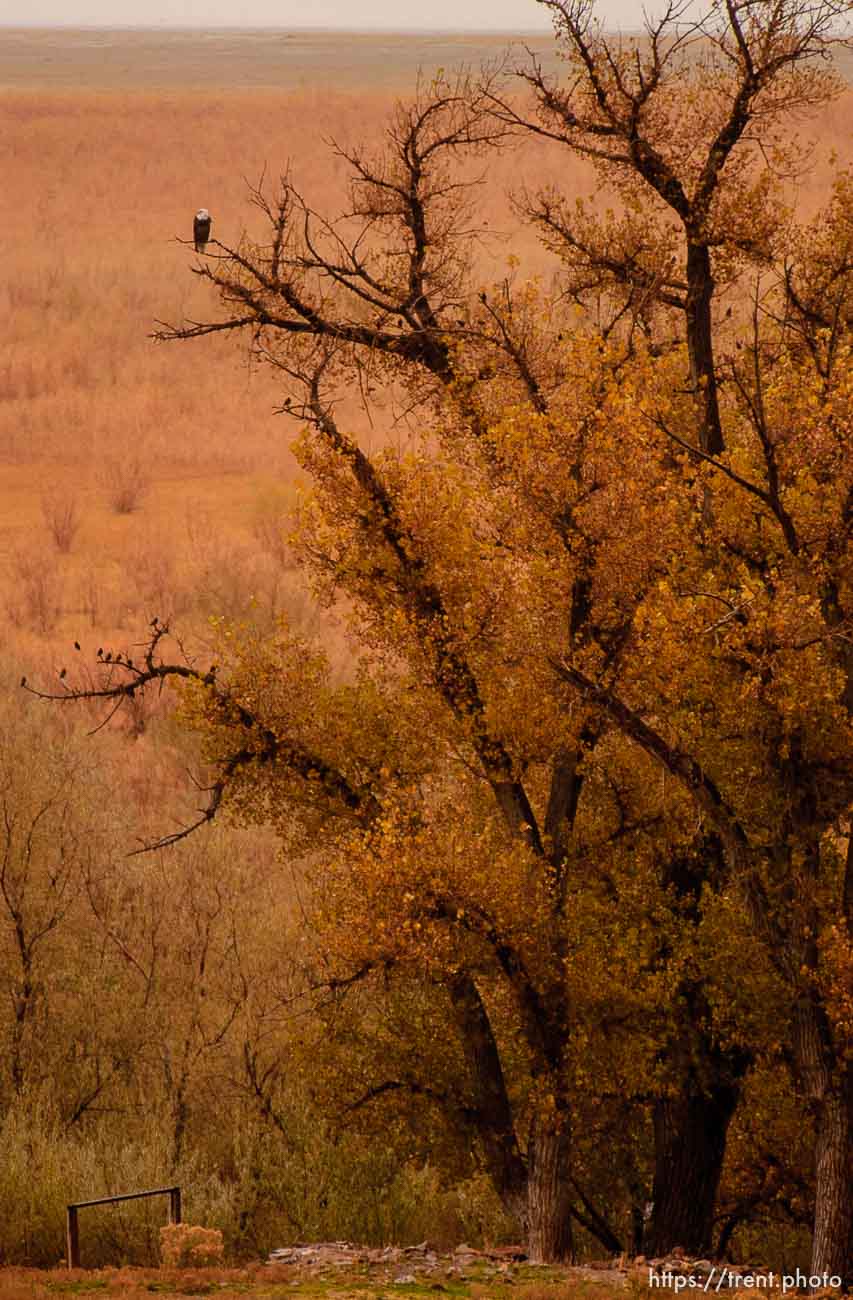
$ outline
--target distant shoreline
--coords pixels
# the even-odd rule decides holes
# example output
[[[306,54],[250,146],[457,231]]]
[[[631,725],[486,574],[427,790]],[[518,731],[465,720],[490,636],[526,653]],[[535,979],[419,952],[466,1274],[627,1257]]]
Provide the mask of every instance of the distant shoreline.
[[[320,91],[346,94],[367,91],[402,93],[410,90],[416,78],[500,60],[513,45],[527,47],[536,56],[546,74],[560,77],[565,70],[552,30],[356,29],[283,26],[268,27],[104,26],[25,26],[0,24],[0,94],[15,91],[67,92],[84,90],[142,92]],[[838,67],[846,81],[853,82],[853,53],[839,52]],[[632,40],[642,33],[625,29],[620,34]]]
[[[391,27],[342,27],[289,24],[257,26],[245,25],[207,25],[203,27],[180,24],[41,24],[6,23],[0,20],[0,32],[18,31],[25,32],[120,32],[150,34],[184,33],[202,36],[215,33],[236,34],[284,33],[288,32],[330,35],[387,35],[391,36],[428,35],[459,37],[500,36],[511,35],[540,37],[551,34],[549,26],[525,29],[512,27],[503,28]],[[642,29],[618,29],[627,35],[641,35]]]
[[[465,36],[499,36],[509,34],[539,36],[550,35],[552,31],[550,24],[532,28],[500,27],[489,28],[445,27],[328,26],[291,23],[259,25],[239,24],[207,24],[203,27],[196,25],[166,23],[158,24],[127,24],[35,23],[7,22],[0,20],[0,32],[14,31],[31,32],[71,31],[92,32],[186,33],[200,35],[223,33],[297,32],[302,33],[371,35],[378,34],[407,36],[411,34]],[[642,33],[642,28],[620,30]]]
[[[0,90],[236,90],[323,88],[345,93],[357,90],[398,91],[410,87],[419,72],[430,77],[440,68],[448,71],[500,58],[515,41],[532,48],[548,72],[558,71],[557,49],[551,32],[498,32],[347,30],[286,27],[262,28],[22,27],[0,27]]]

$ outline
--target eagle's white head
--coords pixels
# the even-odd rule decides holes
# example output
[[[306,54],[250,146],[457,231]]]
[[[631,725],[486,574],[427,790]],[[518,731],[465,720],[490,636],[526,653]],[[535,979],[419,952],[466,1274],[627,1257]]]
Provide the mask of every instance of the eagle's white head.
[[[196,219],[201,221],[210,220],[210,215],[209,211],[205,208],[200,208],[196,214]]]

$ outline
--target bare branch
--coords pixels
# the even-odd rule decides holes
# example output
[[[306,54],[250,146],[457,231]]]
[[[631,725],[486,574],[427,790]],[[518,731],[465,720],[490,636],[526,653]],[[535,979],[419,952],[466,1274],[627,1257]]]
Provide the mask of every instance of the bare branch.
[[[237,696],[219,683],[215,666],[203,672],[188,663],[168,662],[159,657],[160,644],[169,634],[169,627],[154,619],[151,638],[146,645],[142,665],[138,665],[128,658],[98,651],[98,659],[106,671],[103,685],[77,688],[67,687],[61,692],[42,691],[26,684],[23,689],[40,699],[64,701],[105,700],[113,703],[113,711],[155,682],[160,686],[175,679],[196,682],[205,689],[213,716],[240,728],[248,735],[250,742],[218,761],[219,775],[212,785],[199,787],[210,797],[194,823],[142,846],[137,852],[159,849],[178,843],[215,818],[232,781],[241,770],[254,765],[279,764],[309,784],[320,788],[332,802],[368,826],[378,815],[379,803],[370,790],[355,788],[342,772],[294,738],[280,737],[255,716]],[[121,680],[114,680],[117,673],[123,675]]]

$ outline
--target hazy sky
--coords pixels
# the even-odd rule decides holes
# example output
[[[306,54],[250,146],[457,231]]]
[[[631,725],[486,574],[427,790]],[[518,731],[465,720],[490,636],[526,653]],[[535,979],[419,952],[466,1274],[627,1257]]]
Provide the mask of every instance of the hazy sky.
[[[0,0],[0,24],[18,26],[46,25],[163,26],[259,26],[411,29],[528,30],[550,27],[546,12],[533,0]],[[603,0],[598,9],[613,27],[633,28],[641,23],[641,6],[638,0]]]

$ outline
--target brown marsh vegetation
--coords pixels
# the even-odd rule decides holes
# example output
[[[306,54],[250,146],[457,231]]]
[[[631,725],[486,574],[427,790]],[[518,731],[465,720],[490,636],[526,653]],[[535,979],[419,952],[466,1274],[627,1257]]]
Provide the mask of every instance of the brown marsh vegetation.
[[[280,395],[267,373],[247,365],[226,339],[212,351],[156,346],[148,337],[157,317],[173,320],[202,314],[209,295],[191,276],[192,254],[186,244],[193,211],[204,203],[214,212],[215,234],[228,243],[253,228],[246,183],[290,165],[301,187],[327,210],[342,202],[344,169],[324,141],[377,133],[393,99],[377,92],[347,93],[317,89],[285,93],[7,91],[0,99],[2,167],[9,181],[0,198],[0,214],[13,251],[0,291],[0,310],[8,324],[0,370],[0,557],[17,603],[11,620],[20,635],[68,637],[87,625],[103,638],[133,626],[137,611],[183,612],[200,586],[194,570],[208,566],[207,548],[257,551],[255,531],[294,488],[289,425],[272,413]],[[510,256],[503,235],[513,227],[503,193],[512,169],[508,160],[493,167],[485,198],[494,213],[497,257]],[[63,594],[27,595],[47,563]],[[72,510],[76,526],[60,545],[54,523],[57,510]],[[531,235],[526,249],[513,239],[512,252],[541,266],[541,251]],[[167,593],[149,571],[151,567],[175,570]]]

